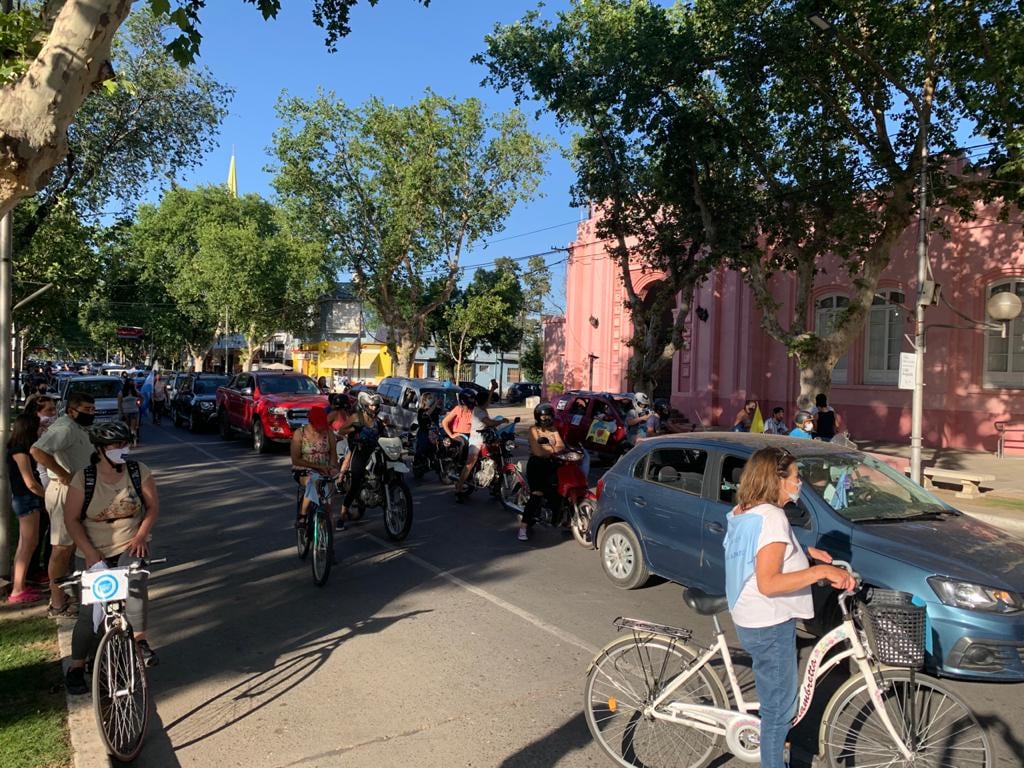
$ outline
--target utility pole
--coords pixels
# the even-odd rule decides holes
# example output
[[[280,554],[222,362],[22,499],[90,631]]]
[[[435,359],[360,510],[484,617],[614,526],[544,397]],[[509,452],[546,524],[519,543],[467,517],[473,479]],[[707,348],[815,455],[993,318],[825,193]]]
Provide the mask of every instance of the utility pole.
[[[594,365],[595,361],[600,357],[592,353],[588,354],[589,364],[589,377],[588,390],[593,391],[593,383]]]
[[[11,296],[12,268],[12,216],[8,212],[0,221],[0,434],[5,442],[10,431],[12,370],[11,361],[11,331],[12,319]],[[8,462],[0,462],[0,577],[7,577],[10,573],[10,558],[9,525],[11,502],[9,483]]]
[[[229,341],[228,337],[229,333],[228,322],[229,322],[228,311],[225,307],[224,334],[224,375],[229,376],[230,374],[229,367]]]

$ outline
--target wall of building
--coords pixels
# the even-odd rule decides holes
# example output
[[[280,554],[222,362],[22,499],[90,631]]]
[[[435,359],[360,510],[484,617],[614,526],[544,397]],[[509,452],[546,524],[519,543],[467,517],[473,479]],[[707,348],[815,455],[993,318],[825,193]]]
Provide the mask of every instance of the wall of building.
[[[779,404],[791,414],[800,385],[795,361],[761,327],[761,316],[740,274],[722,269],[695,294],[694,306],[707,310],[706,322],[691,316],[687,337],[688,349],[679,350],[674,359],[672,405],[692,421],[715,425],[729,424],[745,398],[758,398],[764,412]],[[566,386],[607,391],[626,391],[631,325],[623,304],[623,290],[616,265],[608,256],[605,244],[596,240],[593,219],[580,225],[567,270],[565,319],[560,323],[547,322],[545,338],[545,378],[564,381]],[[1003,385],[985,381],[986,335],[942,304],[927,310],[928,344],[926,358],[924,438],[927,445],[995,450],[995,420],[1024,418],[1024,367]],[[945,213],[929,240],[929,254],[935,278],[949,303],[969,318],[984,320],[989,287],[1000,278],[1024,277],[1024,242],[1021,216],[1000,223],[996,209],[979,207],[976,220],[962,223],[956,215]],[[872,380],[867,369],[867,328],[849,349],[847,381],[833,383],[829,400],[843,416],[856,440],[905,440],[910,432],[911,391]],[[913,306],[916,295],[916,226],[908,228],[894,248],[892,259],[878,290],[902,292],[906,309],[892,325],[899,341],[898,351],[913,351],[903,334],[914,335]],[[837,263],[825,264],[815,283],[815,301],[833,295],[852,295],[852,279]],[[795,299],[793,280],[783,276],[773,279],[772,291],[780,305],[779,315],[787,325]],[[1024,320],[1017,320],[1017,335],[1011,340],[1019,361],[1024,361]],[[633,269],[634,281],[640,293],[660,275]]]

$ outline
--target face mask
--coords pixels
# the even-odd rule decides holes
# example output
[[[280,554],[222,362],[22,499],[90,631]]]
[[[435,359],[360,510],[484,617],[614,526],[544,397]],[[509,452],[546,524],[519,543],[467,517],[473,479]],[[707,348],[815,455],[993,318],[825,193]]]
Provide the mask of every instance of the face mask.
[[[125,463],[126,457],[129,453],[129,448],[112,448],[104,451],[105,455],[110,462],[114,464],[121,464]]]
[[[795,503],[799,500],[802,486],[802,481],[798,480],[796,486],[795,490],[788,493],[789,498]]]
[[[55,421],[56,417],[52,416],[40,416],[40,422],[41,426],[46,427],[50,425]]]
[[[74,419],[77,424],[83,427],[88,427],[92,426],[95,420],[95,414],[91,413],[77,412]]]

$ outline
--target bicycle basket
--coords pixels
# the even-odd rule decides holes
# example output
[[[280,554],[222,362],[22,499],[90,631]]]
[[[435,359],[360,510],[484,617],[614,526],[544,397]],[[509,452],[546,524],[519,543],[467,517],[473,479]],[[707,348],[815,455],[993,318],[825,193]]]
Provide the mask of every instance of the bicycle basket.
[[[923,666],[924,660],[925,628],[926,611],[924,607],[912,604],[912,595],[899,591],[874,588],[871,592],[870,601],[860,605],[861,623],[875,657],[880,663],[892,666],[917,669]]]

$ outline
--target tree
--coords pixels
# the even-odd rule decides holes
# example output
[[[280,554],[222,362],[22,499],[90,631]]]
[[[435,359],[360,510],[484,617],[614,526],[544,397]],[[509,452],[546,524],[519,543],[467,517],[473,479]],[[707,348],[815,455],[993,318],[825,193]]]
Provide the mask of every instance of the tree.
[[[525,377],[523,381],[536,382],[538,383],[543,381],[544,370],[544,353],[542,341],[539,337],[532,337],[527,341],[526,346],[520,358],[521,367]]]
[[[523,324],[516,321],[520,316],[525,303],[519,267],[515,261],[506,257],[500,257],[495,260],[493,269],[478,268],[466,289],[467,298],[478,294],[493,297],[496,303],[492,310],[494,314],[499,315],[500,322],[494,324],[489,332],[476,334],[475,345],[488,352],[503,352],[518,349],[522,341],[524,332]]]
[[[86,98],[114,75],[108,60],[114,35],[131,10],[132,0],[47,0],[38,14],[28,9],[11,10],[9,1],[0,6],[8,12],[0,16],[0,38],[5,42],[0,62],[0,217],[11,211],[18,201],[33,194],[45,184],[52,169],[65,158],[68,148],[67,132]],[[198,18],[206,0],[175,0],[173,12],[171,0],[148,0],[149,9],[157,16],[166,14],[182,33],[168,43],[168,51],[181,63],[191,63],[197,54],[201,40]],[[329,48],[349,33],[350,12],[359,0],[314,0],[312,12],[314,22],[325,30]],[[282,0],[243,0],[257,7],[265,18],[277,17]]]
[[[326,241],[342,267],[353,274],[357,289],[387,328],[389,353],[407,374],[417,350],[425,340],[427,318],[447,303],[456,285],[462,252],[500,229],[510,210],[521,200],[532,198],[540,178],[547,143],[528,132],[525,118],[518,110],[487,117],[479,100],[455,101],[429,92],[421,101],[406,107],[388,107],[376,98],[355,109],[324,92],[311,100],[282,97],[277,110],[284,125],[275,133],[274,148],[279,163],[274,184],[292,218],[314,236]]]
[[[1009,193],[1005,180],[1020,149],[1019,130],[1024,121],[1024,105],[1017,96],[1024,29],[1016,3],[993,0],[967,4],[867,2],[829,3],[828,34],[820,34],[808,23],[804,8],[782,0],[767,3],[727,0],[676,8],[676,21],[700,32],[699,54],[681,58],[679,65],[708,72],[719,97],[714,103],[683,95],[715,130],[728,136],[741,153],[737,183],[750,193],[747,204],[757,212],[756,227],[743,247],[728,255],[744,273],[762,313],[764,330],[797,358],[801,371],[800,406],[807,407],[816,393],[829,390],[833,368],[863,329],[896,240],[919,215],[917,187],[926,148],[935,160],[928,165],[930,206],[951,208],[969,218],[975,201]],[[813,328],[813,282],[830,259],[837,259],[854,290],[848,306],[828,328]],[[959,135],[986,135],[985,173],[964,175]],[[784,271],[796,282],[796,302],[785,320],[769,287],[772,276]]]
[[[199,356],[203,348],[195,346],[197,338],[211,341],[226,310],[233,326],[244,332],[247,342],[246,368],[251,364],[257,348],[275,331],[308,332],[316,299],[330,286],[330,268],[321,243],[301,237],[291,230],[278,208],[255,194],[234,198],[224,187],[201,187],[195,190],[177,189],[166,194],[159,206],[142,206],[132,234],[133,246],[144,264],[147,280],[163,280],[181,315],[189,319],[198,334],[185,340],[193,356]]]
[[[464,375],[463,366],[468,354],[489,339],[500,338],[502,327],[508,325],[508,318],[514,315],[514,306],[508,302],[518,289],[516,277],[512,270],[504,269],[489,273],[478,269],[473,281],[462,296],[460,301],[451,304],[443,311],[443,329],[437,336],[439,350],[452,361],[453,378],[457,381]],[[488,274],[496,275],[493,281],[488,278]]]
[[[521,316],[521,323],[526,341],[539,340],[542,335],[541,319],[544,309],[544,303],[551,291],[551,272],[543,256],[535,255],[528,258],[526,269],[522,275],[523,293],[523,300]]]
[[[551,24],[534,11],[515,24],[498,27],[487,38],[487,51],[475,59],[489,68],[488,82],[499,89],[510,88],[518,99],[538,99],[564,126],[580,128],[570,151],[578,175],[573,191],[576,204],[599,206],[598,236],[609,241],[610,255],[618,265],[633,329],[629,377],[636,388],[651,391],[681,345],[694,290],[716,264],[717,251],[710,244],[732,241],[732,225],[743,216],[721,217],[714,212],[728,208],[734,192],[729,173],[733,157],[719,135],[704,125],[678,96],[680,92],[708,92],[713,89],[700,72],[678,67],[675,62],[695,55],[697,40],[693,30],[670,23],[668,10],[643,0],[577,0]],[[658,271],[664,276],[641,293],[634,285],[640,272]]]

